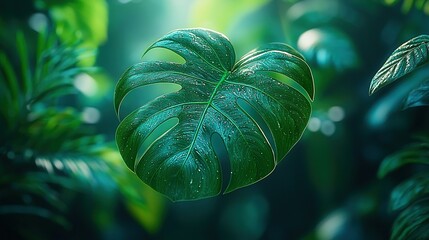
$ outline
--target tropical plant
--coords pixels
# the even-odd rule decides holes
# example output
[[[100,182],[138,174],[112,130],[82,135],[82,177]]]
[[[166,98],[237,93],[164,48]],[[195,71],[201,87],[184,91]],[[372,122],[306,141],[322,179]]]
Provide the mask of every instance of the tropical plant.
[[[152,45],[146,52],[155,48],[166,48],[178,54],[185,60],[184,64],[160,61],[144,61],[133,66],[126,71],[116,86],[114,103],[117,114],[123,98],[135,88],[160,83],[168,83],[180,85],[180,90],[159,97],[137,109],[123,119],[117,129],[116,140],[121,154],[128,167],[135,172],[145,183],[175,201],[180,200],[196,199],[218,195],[222,190],[222,180],[231,175],[225,192],[229,192],[256,182],[267,176],[285,156],[301,136],[310,116],[311,110],[310,100],[314,99],[314,84],[311,71],[304,59],[297,51],[285,44],[273,43],[251,51],[236,62],[234,48],[224,35],[210,30],[202,29],[184,29],[174,31],[166,35]],[[219,135],[224,144],[230,161],[230,171],[226,172],[227,167],[222,168],[212,135]]]
[[[392,229],[391,239],[425,239],[429,237],[429,203],[427,197],[429,190],[429,172],[424,168],[419,168],[417,173],[402,182],[392,191],[390,201],[390,209],[393,211],[401,211],[395,221]],[[421,35],[406,42],[399,47],[394,51],[375,75],[371,82],[369,92],[371,94],[414,71],[419,67],[429,62],[429,36],[425,35]],[[384,159],[379,169],[378,176],[382,178],[389,174],[410,164],[429,164],[429,137],[425,136],[419,136],[418,141],[391,155]],[[424,80],[421,84],[410,91],[404,101],[404,108],[429,105],[429,90],[427,87],[428,81]]]
[[[85,50],[74,45],[61,44],[55,35],[40,33],[36,44],[29,46],[23,33],[18,31],[16,42],[17,54],[0,51],[0,124],[2,128],[0,139],[0,172],[1,176],[0,183],[0,218],[3,226],[8,229],[8,233],[17,238],[30,238],[29,234],[42,231],[37,224],[29,224],[35,220],[60,225],[66,232],[74,227],[70,219],[72,212],[69,206],[81,195],[92,190],[97,190],[96,198],[103,196],[104,204],[108,204],[117,195],[121,196],[126,206],[149,231],[155,231],[162,214],[162,198],[146,187],[141,188],[140,182],[125,167],[112,147],[108,147],[101,135],[94,134],[90,126],[83,124],[82,115],[74,108],[65,106],[66,99],[61,97],[77,92],[74,86],[75,76],[96,69],[78,66],[81,57],[85,55]],[[50,236],[48,230],[39,236]],[[137,184],[139,188],[128,188]],[[24,231],[30,225],[32,230]],[[9,57],[16,55],[18,59]]]

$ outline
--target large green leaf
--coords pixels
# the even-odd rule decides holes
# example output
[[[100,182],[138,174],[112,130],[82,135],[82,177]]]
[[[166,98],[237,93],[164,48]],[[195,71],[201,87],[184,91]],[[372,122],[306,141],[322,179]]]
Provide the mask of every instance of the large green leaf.
[[[389,239],[396,240],[421,239],[429,239],[429,204],[427,199],[414,204],[403,211],[397,218],[394,223],[391,238]]]
[[[137,109],[122,120],[117,130],[116,139],[121,155],[126,163],[145,183],[174,200],[197,199],[216,195],[221,192],[222,178],[230,174],[230,180],[226,192],[254,183],[267,176],[284,157],[301,136],[311,113],[310,99],[314,98],[314,85],[311,71],[301,55],[287,45],[274,43],[252,51],[236,63],[233,46],[225,36],[209,30],[201,29],[185,29],[171,32],[153,44],[148,50],[155,48],[166,48],[186,59],[184,64],[157,61],[143,62],[135,65],[126,71],[115,88],[115,107],[117,114],[123,98],[135,88],[158,83],[173,83],[182,86],[179,91],[163,95]],[[228,153],[231,172],[221,172],[221,165],[210,138],[216,133],[220,135]],[[149,146],[143,154],[139,154],[141,145],[159,128],[166,128],[163,124],[173,119],[177,124],[165,130]],[[277,80],[269,76],[270,71],[283,75],[294,81],[298,90],[286,84],[287,80]],[[263,123],[257,121],[256,115],[263,119]],[[269,130],[262,131],[264,122]],[[251,109],[252,114],[244,109]],[[272,145],[268,139],[272,139]]]
[[[390,200],[391,210],[395,211],[408,206],[415,201],[421,197],[429,193],[429,176],[427,172],[424,174],[420,174],[409,179],[400,184],[392,191]]]
[[[372,80],[370,86],[369,93],[372,94],[381,88],[393,82],[399,78],[411,72],[420,66],[428,62],[429,42],[429,35],[421,35],[406,42],[396,49],[389,57],[384,64],[380,69],[375,75]]]

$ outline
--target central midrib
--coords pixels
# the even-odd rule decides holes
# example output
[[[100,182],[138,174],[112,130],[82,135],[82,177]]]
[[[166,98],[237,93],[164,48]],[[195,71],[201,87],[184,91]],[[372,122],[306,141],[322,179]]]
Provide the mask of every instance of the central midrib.
[[[229,75],[229,71],[225,71],[221,79],[217,84],[212,93],[208,102],[207,101],[207,105],[202,113],[198,124],[188,151],[187,156],[186,154],[186,159],[188,159],[190,155],[195,143],[199,132],[201,128],[206,115],[208,110],[210,107],[217,92],[219,88]]]

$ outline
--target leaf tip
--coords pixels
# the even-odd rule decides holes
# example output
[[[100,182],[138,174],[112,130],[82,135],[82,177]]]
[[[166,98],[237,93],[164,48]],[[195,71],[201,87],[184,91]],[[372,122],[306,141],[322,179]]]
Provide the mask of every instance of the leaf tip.
[[[372,95],[379,90],[379,84],[377,84],[377,79],[375,76],[371,81],[368,92],[369,97],[370,96]]]

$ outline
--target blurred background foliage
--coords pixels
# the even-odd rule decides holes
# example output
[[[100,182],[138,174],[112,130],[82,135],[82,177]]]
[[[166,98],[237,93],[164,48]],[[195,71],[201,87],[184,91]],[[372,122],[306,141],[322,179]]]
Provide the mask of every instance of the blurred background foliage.
[[[429,32],[429,0],[241,0],[237,1],[221,0],[19,0],[0,2],[0,127],[0,156],[1,160],[0,217],[2,232],[16,238],[33,239],[300,239],[385,239],[389,237],[397,213],[391,212],[389,199],[393,187],[423,167],[406,167],[382,179],[376,177],[382,159],[405,147],[418,136],[428,132],[429,113],[425,105],[402,110],[404,105],[413,106],[413,100],[406,97],[427,94],[428,69],[426,64],[408,76],[406,80],[395,83],[369,97],[368,90],[371,79],[394,49],[411,38]],[[316,97],[311,118],[303,138],[272,174],[258,184],[218,197],[192,202],[170,203],[139,181],[124,165],[113,144],[114,134],[118,121],[113,109],[113,87],[126,68],[140,61],[143,53],[150,44],[174,28],[203,27],[222,32],[230,38],[239,56],[266,42],[285,42],[299,50],[310,63],[316,83]],[[122,115],[163,93],[173,91],[169,86],[155,86],[138,90],[128,96],[121,111]],[[415,208],[407,208],[410,214],[397,217],[402,221],[427,211],[427,202],[422,202]],[[180,59],[166,51],[156,50],[144,59]]]

